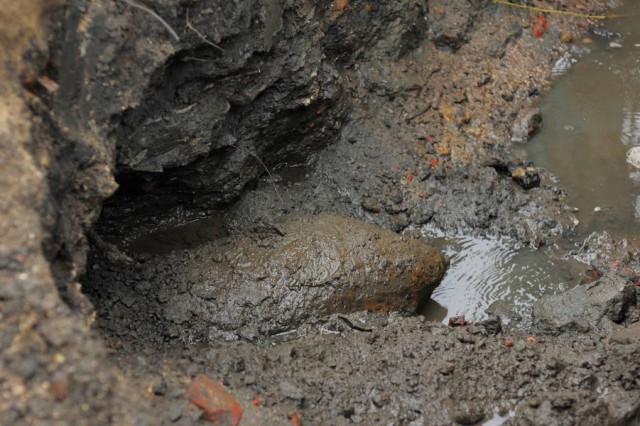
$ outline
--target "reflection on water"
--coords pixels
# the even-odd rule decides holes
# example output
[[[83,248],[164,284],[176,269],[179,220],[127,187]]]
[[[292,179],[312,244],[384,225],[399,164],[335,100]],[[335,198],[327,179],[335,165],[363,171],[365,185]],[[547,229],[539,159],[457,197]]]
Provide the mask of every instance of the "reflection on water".
[[[526,147],[528,155],[538,166],[548,169],[558,180],[558,184],[569,191],[568,203],[580,209],[576,216],[581,222],[577,229],[580,238],[594,231],[607,231],[617,239],[624,238],[635,241],[640,235],[640,172],[625,160],[627,153],[633,146],[640,146],[640,29],[637,16],[607,21],[607,29],[620,34],[622,38],[614,43],[603,37],[593,36],[593,43],[589,47],[591,53],[583,57],[560,77],[542,103],[543,129]],[[620,10],[621,14],[640,14],[640,2],[630,1]]]
[[[447,318],[454,315],[464,315],[467,321],[476,321],[488,318],[487,310],[495,314],[504,314],[511,309],[518,316],[527,317],[533,303],[543,294],[557,294],[577,284],[578,274],[585,267],[569,261],[553,262],[543,251],[530,249],[515,250],[507,242],[493,238],[460,237],[452,239],[437,238],[429,242],[440,249],[452,260],[444,279],[431,296],[432,301],[425,306],[423,313],[427,319],[446,322]]]

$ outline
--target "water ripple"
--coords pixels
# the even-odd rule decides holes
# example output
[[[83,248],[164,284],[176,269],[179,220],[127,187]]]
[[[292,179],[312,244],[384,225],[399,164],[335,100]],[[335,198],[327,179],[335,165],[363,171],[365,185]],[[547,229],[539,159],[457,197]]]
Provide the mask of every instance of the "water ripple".
[[[430,319],[446,320],[449,316],[464,315],[467,320],[476,321],[488,318],[487,310],[491,307],[498,311],[512,309],[519,315],[524,315],[538,298],[544,294],[555,293],[566,289],[575,283],[574,276],[567,272],[567,268],[563,268],[556,264],[540,251],[529,249],[515,249],[506,241],[493,238],[460,237],[451,239],[437,239],[436,243],[451,260],[451,264],[442,282],[433,292],[432,299],[447,310],[446,316],[442,319],[442,313],[430,312],[427,305],[424,314]]]

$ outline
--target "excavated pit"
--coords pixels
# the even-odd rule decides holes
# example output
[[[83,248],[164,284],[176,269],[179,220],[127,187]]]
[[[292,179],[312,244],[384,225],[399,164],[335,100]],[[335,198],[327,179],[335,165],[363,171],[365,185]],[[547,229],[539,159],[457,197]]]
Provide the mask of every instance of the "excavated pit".
[[[153,5],[132,0],[45,2],[28,0],[42,19],[31,19],[17,7],[4,8],[20,32],[0,24],[0,41],[20,46],[2,62],[3,101],[0,118],[8,130],[0,133],[7,173],[1,174],[4,189],[0,271],[7,284],[0,287],[0,342],[6,350],[0,359],[0,424],[205,424],[213,409],[196,396],[206,377],[221,383],[243,410],[242,424],[419,424],[635,424],[640,412],[639,338],[631,323],[639,321],[637,288],[640,266],[637,253],[604,235],[592,236],[574,253],[590,264],[577,288],[534,305],[533,329],[504,330],[498,318],[451,328],[416,315],[443,276],[448,262],[417,231],[426,225],[450,235],[505,236],[522,245],[552,247],[558,256],[564,255],[562,235],[571,230],[575,219],[563,202],[565,194],[527,161],[512,154],[511,136],[535,124],[537,99],[547,89],[552,64],[579,43],[590,23],[577,16],[548,16],[549,27],[540,38],[531,33],[536,14],[486,1],[399,1],[386,4],[362,1],[156,1]],[[590,0],[570,9],[579,13],[603,13],[602,2]]]

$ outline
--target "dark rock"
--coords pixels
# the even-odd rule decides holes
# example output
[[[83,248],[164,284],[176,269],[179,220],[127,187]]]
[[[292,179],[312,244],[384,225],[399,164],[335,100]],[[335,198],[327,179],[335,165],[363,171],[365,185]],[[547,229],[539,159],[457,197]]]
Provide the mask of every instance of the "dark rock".
[[[484,86],[492,81],[492,76],[489,74],[485,74],[478,80],[477,85],[479,87],[480,87]]]
[[[512,170],[511,175],[512,179],[525,190],[531,189],[540,186],[540,176],[538,171],[536,167],[530,166],[526,167],[517,167]]]
[[[152,387],[152,392],[153,390],[154,395],[160,396],[164,396],[166,394],[167,390],[167,385],[165,380],[161,377],[159,377],[154,383]]]
[[[498,334],[502,331],[502,321],[500,317],[493,317],[495,318],[490,318],[486,320],[476,323],[476,325],[481,327],[485,329],[485,334],[494,336]]]
[[[507,102],[512,102],[514,99],[514,94],[510,92],[503,92],[501,95],[502,99],[503,99]]]
[[[563,294],[543,297],[534,306],[534,315],[537,325],[547,332],[557,333],[572,332],[584,333],[593,328],[598,329],[602,319],[606,318],[616,324],[622,321],[631,307],[635,306],[637,298],[637,293],[634,285],[630,283],[622,277],[610,276],[601,279],[591,284],[580,285]]]
[[[572,407],[575,402],[573,398],[567,397],[557,397],[552,401],[552,405],[553,409],[558,410],[566,410]]]

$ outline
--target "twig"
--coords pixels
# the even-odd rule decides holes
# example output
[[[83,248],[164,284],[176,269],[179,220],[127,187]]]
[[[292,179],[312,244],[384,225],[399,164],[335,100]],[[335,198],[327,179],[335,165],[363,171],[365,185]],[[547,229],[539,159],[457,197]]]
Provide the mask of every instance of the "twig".
[[[412,121],[414,119],[429,111],[432,107],[431,103],[430,103],[425,106],[410,116],[405,119],[405,122],[408,123]]]
[[[351,322],[347,317],[338,314],[338,318],[343,321],[346,325],[355,330],[365,332],[371,332],[374,330],[373,329],[362,327],[358,325]]]
[[[216,44],[209,40],[199,31],[192,25],[189,19],[189,15],[187,10],[186,19],[186,24],[187,28],[193,31],[207,44],[222,53],[225,53],[225,50]]]
[[[123,1],[132,7],[145,11],[151,15],[163,25],[175,40],[179,42],[180,40],[178,35],[166,21],[159,15],[151,9],[147,7],[132,0],[121,0]]]

